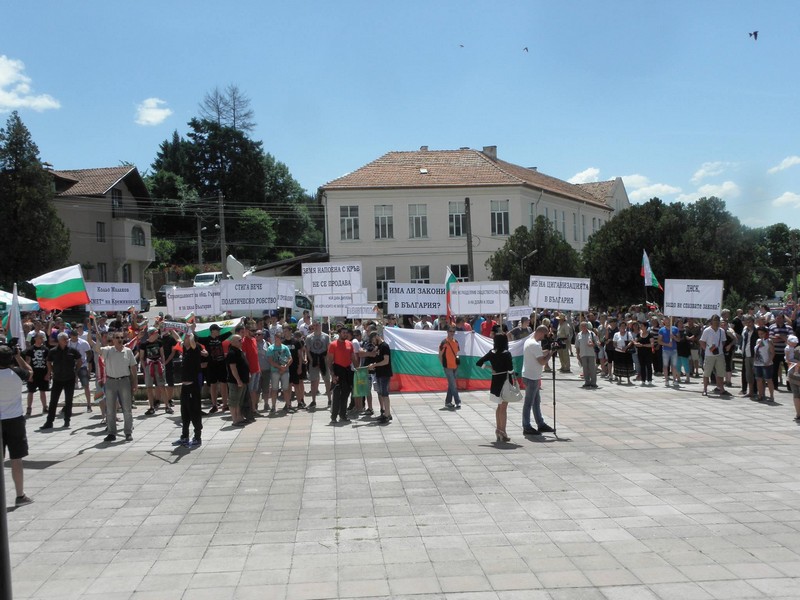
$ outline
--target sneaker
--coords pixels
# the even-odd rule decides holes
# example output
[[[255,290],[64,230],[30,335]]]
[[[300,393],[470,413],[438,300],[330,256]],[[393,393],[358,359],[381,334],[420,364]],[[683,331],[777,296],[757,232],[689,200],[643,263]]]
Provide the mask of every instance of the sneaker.
[[[377,421],[381,423],[387,423],[389,422],[389,418],[384,415],[382,415],[378,417]]]
[[[453,408],[454,406],[452,402],[445,402],[444,406],[447,408]]]
[[[174,414],[174,409],[168,406],[165,409],[165,413],[168,414]]]
[[[543,424],[543,425],[538,426],[538,430],[540,433],[549,432],[554,432],[555,430],[548,425],[547,424]]]
[[[226,405],[225,405],[221,407],[221,412],[227,412],[229,409],[230,408]]]
[[[185,445],[189,443],[189,439],[187,436],[186,438],[182,437],[172,443],[173,446],[180,446]]]
[[[53,423],[51,422],[45,422],[40,428],[40,430],[48,430],[53,429]]]
[[[90,412],[90,414],[93,410],[91,406],[87,406],[87,412]]]
[[[794,421],[799,422],[800,422],[800,415],[799,415],[794,418]]]
[[[345,416],[339,420],[342,422],[347,422],[348,424],[352,420]]]
[[[25,417],[26,419],[31,417],[32,411],[31,407],[26,410]]]
[[[732,394],[726,390],[722,390],[720,393],[720,395],[724,397],[728,397],[732,396]]]
[[[145,415],[151,415],[155,414],[155,410],[153,408],[149,408],[145,413]]]
[[[218,407],[215,405],[214,405],[209,409],[208,414],[214,414],[214,413],[218,412]]]
[[[126,434],[125,436],[125,440],[129,442],[133,440],[132,435],[130,434]]]
[[[170,407],[174,407],[174,400],[172,399],[169,400],[169,405]]]
[[[306,408],[307,410],[316,409],[316,401],[314,400],[306,406]]]
[[[332,416],[331,419],[331,423],[335,423],[337,422],[337,418],[336,416]]]
[[[524,428],[523,430],[523,434],[526,435],[538,435],[541,433],[536,429],[531,427],[529,428]]]
[[[195,448],[201,446],[202,442],[200,439],[195,438],[190,441],[187,441],[186,446],[187,447],[191,448]]]
[[[299,409],[305,409],[307,408],[305,403],[303,401],[299,401],[297,407]]]
[[[32,503],[33,501],[31,498],[24,494],[21,496],[17,496],[15,502],[15,506],[20,506]]]
[[[455,406],[456,411],[457,410],[461,409],[461,403],[457,403]]]
[[[110,434],[106,436],[103,441],[106,442],[112,442],[116,440],[116,435],[112,435]]]
[[[370,416],[374,415],[374,411],[371,409],[367,409],[364,413],[365,416]]]

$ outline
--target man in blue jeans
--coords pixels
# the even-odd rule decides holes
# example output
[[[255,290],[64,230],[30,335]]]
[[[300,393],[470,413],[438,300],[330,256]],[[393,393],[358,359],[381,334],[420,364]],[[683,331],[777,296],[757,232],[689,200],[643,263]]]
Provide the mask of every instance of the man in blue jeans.
[[[524,343],[522,376],[526,387],[525,398],[522,413],[523,434],[528,435],[538,435],[544,432],[554,432],[552,428],[544,422],[541,412],[541,401],[540,388],[542,371],[544,366],[555,353],[553,350],[543,351],[541,341],[547,334],[549,330],[547,326],[541,325],[536,328],[533,335]],[[530,415],[532,410],[537,427],[532,427]]]

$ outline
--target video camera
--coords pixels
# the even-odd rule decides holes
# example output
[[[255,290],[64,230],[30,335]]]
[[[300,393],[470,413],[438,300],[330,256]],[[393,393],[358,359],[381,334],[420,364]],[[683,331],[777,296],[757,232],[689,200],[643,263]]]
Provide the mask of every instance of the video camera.
[[[541,345],[543,350],[552,351],[556,351],[561,350],[566,348],[566,344],[553,337],[549,335],[542,339]]]

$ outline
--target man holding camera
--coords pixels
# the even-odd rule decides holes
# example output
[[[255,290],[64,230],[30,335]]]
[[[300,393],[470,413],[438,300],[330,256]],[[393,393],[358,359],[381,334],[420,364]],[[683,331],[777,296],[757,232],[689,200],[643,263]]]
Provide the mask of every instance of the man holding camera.
[[[16,490],[16,497],[15,506],[20,506],[33,501],[25,495],[23,487],[23,458],[28,455],[28,449],[25,420],[23,413],[22,396],[20,381],[28,381],[32,375],[32,371],[19,353],[19,349],[6,345],[0,345],[0,424],[2,428],[3,452],[8,448],[12,475]]]
[[[720,326],[720,317],[717,315],[712,315],[709,326],[704,329],[700,339],[700,344],[705,353],[703,368],[703,395],[707,396],[708,383],[712,373],[715,373],[716,383],[717,387],[721,396],[728,396],[732,395],[724,389],[724,375],[726,371],[724,355],[722,350],[727,340],[726,332]]]

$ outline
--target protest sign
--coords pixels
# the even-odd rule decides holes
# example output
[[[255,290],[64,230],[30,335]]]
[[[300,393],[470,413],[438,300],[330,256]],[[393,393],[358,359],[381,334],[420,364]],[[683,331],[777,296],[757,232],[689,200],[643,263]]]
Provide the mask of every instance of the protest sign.
[[[387,283],[387,314],[404,315],[439,315],[446,314],[446,286],[442,284],[425,284]]]
[[[314,317],[341,317],[347,315],[347,307],[351,305],[360,305],[367,304],[367,292],[364,287],[354,293],[340,294],[319,294],[314,296]]]
[[[509,307],[509,281],[489,281],[487,282],[463,282],[451,284],[451,310],[454,315],[486,314],[505,314]]]
[[[162,321],[162,325],[166,331],[174,330],[183,333],[189,332],[190,328],[189,324],[181,322],[169,321]]]
[[[587,311],[589,307],[590,279],[578,278],[548,277],[535,275],[530,277],[529,290],[529,301],[531,305],[537,308],[577,311]]]
[[[360,260],[353,262],[325,263],[302,263],[302,269],[303,287],[305,292],[312,295],[352,293],[362,288],[362,268]]]
[[[513,322],[519,320],[524,317],[528,317],[529,318],[532,312],[532,307],[528,306],[516,306],[508,308],[508,320]]]
[[[243,279],[222,280],[220,284],[221,297],[220,302],[221,311],[230,311],[236,313],[255,313],[262,314],[264,310],[278,309],[278,279],[251,276]]]
[[[346,305],[346,317],[349,319],[376,319],[377,315],[375,311],[375,305],[371,304],[358,304],[354,305]]]
[[[98,312],[103,311],[125,311],[131,306],[135,307],[137,311],[140,309],[141,303],[140,283],[120,283],[88,282],[85,283],[87,293],[90,299],[89,310]]]
[[[173,288],[167,290],[167,304],[168,312],[174,315],[184,315],[192,312],[197,316],[219,315],[222,311],[220,304],[221,298],[220,285],[183,288]]]
[[[294,309],[295,293],[295,285],[293,281],[288,279],[278,279],[277,288],[277,300],[278,308],[287,308]]]
[[[664,314],[669,316],[708,319],[714,314],[720,315],[722,308],[722,299],[724,282],[720,280],[698,280],[666,279],[664,283]]]

